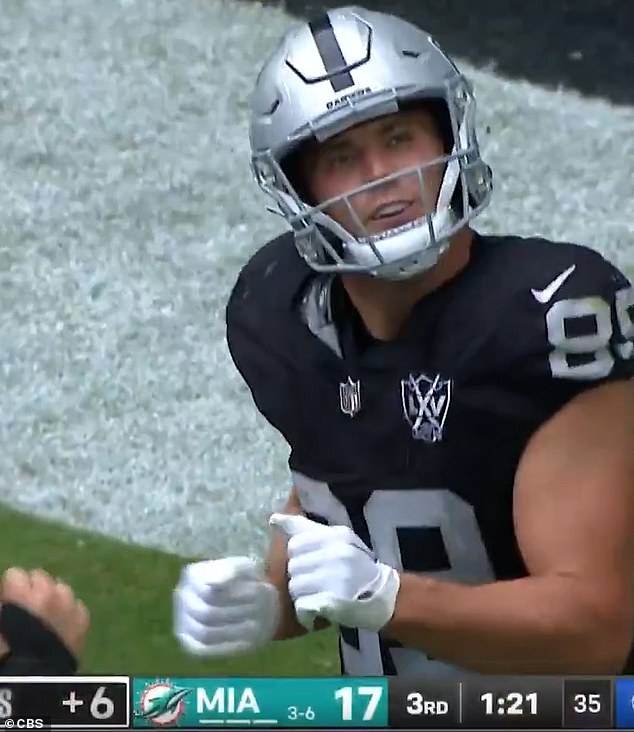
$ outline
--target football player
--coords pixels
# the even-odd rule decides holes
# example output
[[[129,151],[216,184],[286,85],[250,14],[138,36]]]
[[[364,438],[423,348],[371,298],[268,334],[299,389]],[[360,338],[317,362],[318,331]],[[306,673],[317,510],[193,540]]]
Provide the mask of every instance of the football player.
[[[250,134],[254,175],[292,229],[258,250],[241,272],[227,306],[227,338],[234,361],[249,387],[257,408],[289,443],[292,486],[285,510],[271,517],[274,535],[266,564],[242,556],[187,565],[175,593],[175,632],[186,651],[203,657],[243,652],[331,624],[338,626],[343,673],[358,675],[430,673],[634,673],[631,654],[634,618],[634,290],[625,276],[594,250],[571,243],[478,233],[471,223],[490,201],[493,176],[480,155],[474,122],[475,98],[464,75],[426,32],[394,16],[350,7],[333,10],[289,32],[265,63],[254,88]]]

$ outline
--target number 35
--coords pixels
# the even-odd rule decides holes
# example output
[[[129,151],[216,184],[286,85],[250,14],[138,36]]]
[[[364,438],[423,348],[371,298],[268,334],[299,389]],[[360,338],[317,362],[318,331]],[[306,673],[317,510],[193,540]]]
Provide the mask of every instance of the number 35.
[[[548,310],[546,316],[547,337],[554,349],[549,356],[551,372],[554,377],[581,380],[592,380],[604,378],[609,375],[615,365],[615,353],[624,360],[634,357],[634,287],[629,287],[616,292],[614,303],[620,338],[612,344],[614,333],[611,305],[601,297],[590,297],[557,301]],[[573,322],[582,320],[593,320],[592,331],[581,335],[568,335],[566,330]]]

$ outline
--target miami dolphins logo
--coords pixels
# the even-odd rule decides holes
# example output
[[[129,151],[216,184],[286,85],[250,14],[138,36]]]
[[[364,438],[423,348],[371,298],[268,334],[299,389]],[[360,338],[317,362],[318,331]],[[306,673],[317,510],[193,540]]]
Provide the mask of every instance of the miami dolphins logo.
[[[138,704],[139,708],[134,710],[134,717],[144,719],[156,726],[162,726],[175,725],[178,720],[185,712],[184,698],[190,693],[191,689],[177,687],[166,681],[158,681],[147,686],[141,695]]]

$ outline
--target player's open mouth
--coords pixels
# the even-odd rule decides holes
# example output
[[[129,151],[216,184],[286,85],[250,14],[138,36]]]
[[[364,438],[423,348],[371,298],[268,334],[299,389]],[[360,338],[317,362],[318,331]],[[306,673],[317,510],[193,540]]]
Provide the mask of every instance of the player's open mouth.
[[[408,222],[412,217],[412,202],[401,200],[382,204],[376,208],[374,210],[369,218],[369,224],[371,224],[373,229],[376,229],[378,224],[381,228],[392,228]]]

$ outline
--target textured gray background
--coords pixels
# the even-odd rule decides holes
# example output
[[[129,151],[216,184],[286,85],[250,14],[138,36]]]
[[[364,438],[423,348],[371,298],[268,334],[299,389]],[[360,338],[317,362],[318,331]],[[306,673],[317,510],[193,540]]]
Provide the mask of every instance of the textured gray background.
[[[280,225],[266,213],[249,175],[246,124],[248,95],[260,62],[289,23],[288,14],[259,4],[205,0],[3,0],[0,24],[0,478],[3,500],[32,512],[176,552],[212,555],[261,548],[267,514],[287,490],[286,451],[280,439],[258,417],[227,356],[222,317],[225,300],[241,262]],[[479,97],[483,148],[496,173],[497,188],[493,205],[478,228],[536,234],[579,241],[597,248],[633,273],[634,170],[634,108],[501,78],[492,71],[464,64]]]

